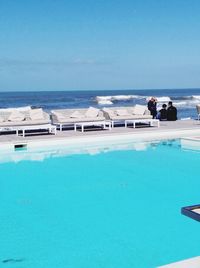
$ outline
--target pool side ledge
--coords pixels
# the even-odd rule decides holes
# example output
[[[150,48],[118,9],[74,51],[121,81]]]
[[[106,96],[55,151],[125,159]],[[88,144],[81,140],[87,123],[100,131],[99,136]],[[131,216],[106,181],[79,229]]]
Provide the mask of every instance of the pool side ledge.
[[[177,262],[162,266],[156,267],[159,268],[200,268],[200,256],[198,256],[196,257],[184,260]]]

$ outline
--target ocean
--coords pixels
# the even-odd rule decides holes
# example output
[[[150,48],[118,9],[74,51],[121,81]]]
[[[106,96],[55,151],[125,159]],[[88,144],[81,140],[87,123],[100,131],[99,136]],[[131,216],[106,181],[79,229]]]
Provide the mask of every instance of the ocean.
[[[160,109],[163,103],[167,103],[170,99],[178,109],[178,118],[197,118],[196,105],[200,103],[200,89],[173,89],[151,90],[115,90],[71,91],[50,91],[28,92],[0,92],[0,108],[19,107],[29,105],[35,107],[42,107],[45,111],[50,111],[54,109],[69,108],[83,108],[91,106],[102,108],[102,107],[117,106],[131,106],[137,104],[141,104],[146,105],[148,98],[155,96],[158,100],[158,110]]]

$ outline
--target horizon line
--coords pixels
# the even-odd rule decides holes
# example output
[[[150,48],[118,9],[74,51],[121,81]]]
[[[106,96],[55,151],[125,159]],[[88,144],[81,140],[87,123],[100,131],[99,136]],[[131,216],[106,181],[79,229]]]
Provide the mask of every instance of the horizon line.
[[[80,89],[68,90],[68,89],[50,90],[49,89],[47,90],[44,89],[40,90],[13,90],[1,91],[0,89],[0,94],[3,93],[23,93],[40,92],[84,92],[101,91],[137,91],[154,90],[200,90],[200,88],[192,88],[185,87],[187,88],[148,88],[128,89],[87,89]]]

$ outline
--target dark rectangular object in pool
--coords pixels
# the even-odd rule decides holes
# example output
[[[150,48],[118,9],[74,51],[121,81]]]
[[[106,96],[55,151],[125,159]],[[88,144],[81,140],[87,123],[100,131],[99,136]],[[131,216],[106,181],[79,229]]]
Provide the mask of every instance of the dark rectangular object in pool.
[[[196,209],[200,209],[200,204],[196,205],[184,207],[181,208],[181,212],[182,214],[195,220],[200,222],[200,213],[195,212],[194,210]]]

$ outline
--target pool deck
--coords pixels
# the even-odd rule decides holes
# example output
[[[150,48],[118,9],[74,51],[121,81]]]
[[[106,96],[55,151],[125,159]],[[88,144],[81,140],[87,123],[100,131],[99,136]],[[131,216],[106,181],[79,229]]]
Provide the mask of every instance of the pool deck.
[[[31,145],[44,145],[67,144],[88,143],[95,142],[128,140],[135,141],[144,140],[144,141],[164,139],[169,139],[196,136],[196,137],[200,136],[200,121],[196,120],[179,120],[177,121],[169,122],[166,121],[160,122],[160,127],[139,126],[135,128],[130,127],[126,128],[123,126],[116,127],[110,130],[92,129],[84,131],[85,132],[71,130],[57,131],[57,135],[48,134],[30,135],[25,136],[27,137],[18,136],[11,134],[0,134],[0,149],[4,147],[5,148],[9,145],[24,143]]]

